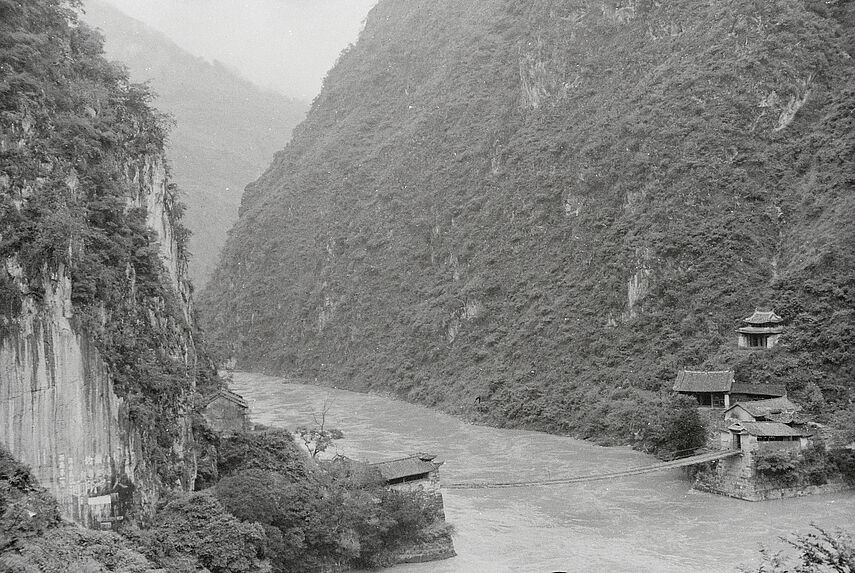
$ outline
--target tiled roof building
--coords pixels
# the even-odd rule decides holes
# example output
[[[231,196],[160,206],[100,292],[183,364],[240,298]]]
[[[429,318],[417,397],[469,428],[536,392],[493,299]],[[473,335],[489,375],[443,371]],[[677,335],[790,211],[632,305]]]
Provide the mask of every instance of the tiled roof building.
[[[779,340],[780,336],[783,332],[783,319],[773,311],[762,311],[758,309],[749,317],[743,319],[745,325],[737,329],[738,337],[738,347],[743,348],[756,349],[769,348],[773,347]]]

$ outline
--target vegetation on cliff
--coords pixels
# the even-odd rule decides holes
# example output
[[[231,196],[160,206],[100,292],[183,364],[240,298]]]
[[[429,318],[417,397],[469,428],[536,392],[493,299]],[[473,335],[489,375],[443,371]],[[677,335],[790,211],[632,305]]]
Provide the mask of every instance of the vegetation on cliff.
[[[27,468],[19,464],[0,446],[0,571],[14,573],[37,571],[101,571],[101,565],[122,573],[155,571],[233,573],[336,571],[354,567],[374,567],[392,564],[398,551],[445,538],[450,549],[450,526],[444,522],[440,501],[420,493],[387,491],[378,472],[367,465],[349,461],[317,462],[297,447],[288,431],[271,429],[219,439],[218,480],[214,487],[191,493],[176,492],[162,502],[146,528],[126,525],[117,533],[88,531],[61,520],[54,500],[38,485]]]
[[[852,398],[855,286],[853,205],[855,3],[795,0],[719,2],[442,0],[382,0],[371,13],[358,43],[342,55],[304,122],[264,176],[246,189],[240,217],[202,302],[206,326],[221,355],[235,356],[244,368],[292,372],[359,389],[373,388],[499,424],[521,425],[600,439],[630,441],[649,426],[647,416],[622,416],[655,405],[680,368],[735,368],[740,382],[781,382],[817,415]],[[787,321],[780,347],[765,353],[738,352],[734,330],[755,306],[772,305]]]
[[[90,531],[62,521],[55,500],[37,482],[28,469],[20,464],[0,444],[0,569],[3,573],[72,572],[96,573],[102,571],[100,564],[109,565],[109,570],[118,573],[148,573],[155,571],[155,565],[150,562],[128,542],[115,533]]]
[[[183,208],[172,185],[159,189],[158,173],[163,173],[168,120],[150,106],[151,95],[145,86],[130,83],[124,69],[103,59],[101,37],[76,19],[77,1],[40,0],[26,3],[0,1],[0,259],[0,326],[4,335],[14,333],[23,315],[39,314],[44,298],[57,290],[66,278],[70,278],[72,308],[62,310],[78,332],[92,339],[107,365],[117,395],[125,399],[122,415],[141,436],[145,464],[170,488],[180,479],[186,486],[195,470],[183,460],[190,445],[181,422],[197,385],[213,384],[213,370],[193,342],[194,325],[189,313],[189,285],[185,279],[187,233],[181,224]],[[157,235],[150,222],[162,214],[151,210],[151,203],[163,211],[165,235]],[[164,266],[163,251],[170,251],[177,274],[172,278]]]

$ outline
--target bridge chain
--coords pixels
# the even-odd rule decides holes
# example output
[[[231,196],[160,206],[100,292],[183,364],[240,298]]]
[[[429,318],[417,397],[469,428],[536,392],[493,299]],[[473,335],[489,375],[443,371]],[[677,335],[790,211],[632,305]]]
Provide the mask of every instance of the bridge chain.
[[[717,452],[711,452],[645,466],[641,466],[615,472],[610,472],[541,480],[514,481],[502,482],[473,481],[469,482],[456,482],[444,485],[443,489],[455,490],[468,489],[490,489],[560,485],[598,481],[648,473],[689,466],[741,455],[741,450],[726,450]]]

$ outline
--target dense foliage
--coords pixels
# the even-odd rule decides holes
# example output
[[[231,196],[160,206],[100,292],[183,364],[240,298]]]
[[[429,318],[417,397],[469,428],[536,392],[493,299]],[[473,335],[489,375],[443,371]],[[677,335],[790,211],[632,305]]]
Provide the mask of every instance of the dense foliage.
[[[855,484],[855,450],[844,448],[827,448],[822,444],[817,443],[806,449],[796,452],[770,452],[755,454],[755,469],[766,485],[772,488],[821,485],[834,481]]]
[[[4,573],[32,573],[48,571],[58,573],[99,572],[101,563],[116,573],[150,573],[156,568],[139,552],[133,544],[113,533],[97,532],[76,527],[61,520],[56,502],[36,481],[29,469],[14,460],[4,447],[0,445],[0,570]]]
[[[309,474],[310,466],[304,456],[295,443],[293,437],[285,430],[270,428],[261,430],[236,434],[220,439],[218,443],[218,472],[221,477],[226,477],[242,471],[259,470],[283,475],[294,481],[305,479]]]
[[[145,546],[149,557],[173,571],[178,569],[177,563],[186,562],[190,556],[212,573],[245,573],[270,571],[263,558],[266,540],[264,531],[259,524],[242,522],[227,511],[214,495],[207,491],[183,496],[171,501],[157,513],[156,520],[153,527],[136,535],[137,542]]]
[[[355,567],[375,567],[393,563],[396,550],[417,543],[427,535],[450,535],[450,528],[442,521],[441,504],[437,499],[414,492],[399,492],[384,489],[379,473],[364,464],[342,460],[313,465],[307,474],[284,473],[276,469],[242,469],[221,479],[214,489],[215,494],[227,510],[242,520],[262,524],[267,534],[267,554],[275,571],[300,572]],[[283,470],[288,471],[295,461],[287,462],[291,454],[282,458]],[[306,462],[304,452],[298,452],[295,460]]]
[[[317,464],[298,448],[290,434],[284,430],[268,429],[222,439],[219,471],[224,476],[213,488],[187,494],[176,492],[162,503],[146,528],[123,527],[120,534],[89,531],[61,521],[55,500],[37,484],[31,473],[0,447],[0,571],[11,573],[101,571],[103,566],[118,573],[148,573],[159,570],[181,573],[242,573],[334,571],[354,567],[375,567],[395,563],[396,550],[411,549],[423,542],[450,541],[451,527],[445,523],[440,500],[420,493],[387,491],[378,472],[365,464],[343,460]]]
[[[33,300],[37,311],[43,298],[70,276],[72,309],[65,310],[77,330],[93,340],[109,368],[116,394],[124,398],[125,414],[143,438],[145,466],[156,470],[162,482],[172,486],[179,479],[188,482],[193,470],[183,463],[182,441],[187,432],[181,423],[197,380],[204,384],[214,376],[204,356],[197,356],[187,312],[189,285],[182,275],[186,264],[186,232],[180,222],[183,209],[172,186],[155,190],[157,173],[164,173],[164,146],[169,121],[150,107],[152,97],[147,88],[130,82],[124,69],[103,59],[101,36],[77,20],[78,1],[44,0],[21,2],[1,1],[0,8],[0,258],[0,327],[5,333],[15,329],[24,299]],[[161,214],[149,212],[148,197],[159,193],[172,236],[158,236],[149,221]],[[163,252],[170,252],[177,270],[174,284],[164,269]]]
[[[466,0],[383,0],[373,9],[358,43],[341,56],[305,121],[265,175],[246,190],[239,219],[204,299],[204,319],[218,350],[248,368],[290,372],[358,389],[373,388],[498,424],[521,425],[606,440],[628,441],[639,428],[625,422],[624,412],[653,406],[681,368],[735,368],[738,382],[782,382],[818,416],[852,397],[855,289],[855,193],[855,82],[855,3],[788,0],[649,2]],[[787,321],[779,348],[763,354],[737,350],[734,330],[756,306],[772,305]]]

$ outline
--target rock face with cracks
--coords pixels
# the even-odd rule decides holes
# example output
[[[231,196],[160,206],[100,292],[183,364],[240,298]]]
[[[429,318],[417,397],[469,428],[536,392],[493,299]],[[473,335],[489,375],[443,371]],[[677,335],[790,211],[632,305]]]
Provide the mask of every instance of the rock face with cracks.
[[[165,121],[148,104],[151,98],[145,87],[130,83],[124,71],[103,58],[100,37],[76,19],[75,2],[42,0],[28,3],[0,3],[0,187],[0,442],[33,471],[33,476],[57,498],[61,514],[85,525],[104,528],[128,517],[144,519],[164,489],[192,488],[196,470],[189,412],[196,385],[210,368],[196,349],[190,290],[187,274],[186,231],[181,224],[181,208],[164,159]]]

